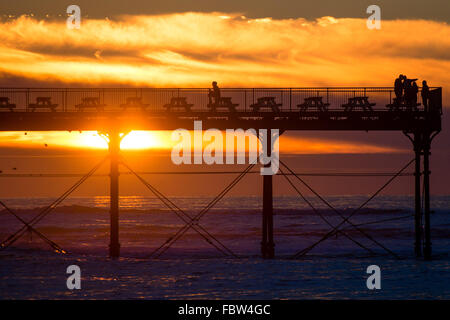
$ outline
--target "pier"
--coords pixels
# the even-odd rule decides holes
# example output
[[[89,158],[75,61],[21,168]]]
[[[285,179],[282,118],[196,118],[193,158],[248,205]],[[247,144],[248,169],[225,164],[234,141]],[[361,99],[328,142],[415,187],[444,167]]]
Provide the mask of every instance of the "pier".
[[[432,139],[441,131],[442,103],[442,88],[430,88],[429,100],[425,108],[422,101],[413,105],[395,100],[393,87],[337,87],[329,88],[223,88],[221,102],[213,104],[208,95],[208,89],[176,88],[0,88],[0,131],[99,131],[109,140],[110,186],[110,256],[116,258],[120,256],[119,225],[119,187],[120,141],[126,133],[132,130],[175,130],[179,128],[194,130],[194,121],[201,120],[203,129],[277,129],[281,132],[294,131],[397,131],[411,141],[414,154],[415,215],[414,222],[415,238],[413,239],[415,255],[430,261],[432,255],[430,209],[430,155]],[[272,176],[262,176],[263,201],[261,253],[264,258],[270,259],[275,257],[275,246],[273,216]],[[152,186],[141,180],[164,204],[180,214],[186,225],[175,238],[192,228],[227,254],[227,248],[199,225],[194,222],[199,220],[224,194],[220,194],[207,208],[194,217],[190,217]],[[25,226],[21,229],[37,231],[32,227],[71,193],[66,192],[46,210],[30,221],[21,221]],[[344,233],[339,227],[345,223],[351,224],[349,220],[356,212],[342,219],[342,223],[331,227],[331,231],[323,237],[322,241],[337,233]],[[2,243],[3,248],[10,246],[21,235],[20,230]],[[249,167],[225,189],[225,195],[251,168]],[[281,174],[297,175],[283,164]],[[313,248],[307,248],[298,252],[294,257],[302,257]],[[42,235],[56,251],[63,252],[57,245]],[[405,167],[389,179],[388,184],[404,172]],[[372,241],[390,253],[394,254],[371,237],[365,234]],[[80,180],[80,184],[96,171],[94,170]],[[421,208],[422,187],[423,193],[424,209]]]

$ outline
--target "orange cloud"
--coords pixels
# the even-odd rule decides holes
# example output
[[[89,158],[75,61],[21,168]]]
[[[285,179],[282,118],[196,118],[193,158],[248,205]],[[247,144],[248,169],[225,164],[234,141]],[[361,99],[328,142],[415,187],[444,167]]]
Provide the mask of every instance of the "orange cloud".
[[[271,87],[294,86],[389,86],[400,72],[419,79],[427,79],[432,86],[444,86],[450,82],[450,26],[444,23],[419,20],[383,21],[382,30],[367,30],[365,19],[338,19],[326,17],[313,21],[302,19],[249,19],[241,16],[219,13],[185,13],[179,14],[148,16],[124,16],[117,21],[84,19],[80,30],[68,30],[63,22],[47,22],[24,17],[8,22],[0,23],[0,73],[42,81],[55,81],[93,85],[109,84],[150,86],[205,87],[213,78],[226,86],[262,86]]]
[[[107,149],[107,142],[99,135],[95,132],[85,131],[87,132],[31,132],[26,135],[22,132],[0,132],[0,146],[35,148],[42,148],[46,147],[51,148],[84,148]],[[372,144],[360,142],[353,142],[325,139],[282,136],[279,141],[280,149],[280,153],[291,154],[358,154],[403,152],[404,151],[390,147],[379,146]],[[171,150],[178,142],[172,141],[170,131],[132,131],[122,142],[121,147],[126,150],[139,149],[150,149]],[[238,150],[238,152],[245,152],[245,150]]]
[[[444,23],[419,20],[383,21],[382,30],[368,31],[365,19],[338,19],[326,17],[311,21],[303,19],[251,19],[238,15],[219,13],[184,13],[178,14],[147,16],[125,16],[116,21],[84,19],[80,30],[68,30],[64,21],[56,22],[41,21],[25,17],[0,24],[0,74],[33,80],[45,86],[49,82],[84,85],[119,85],[165,87],[206,87],[214,78],[224,87],[353,86],[389,86],[400,72],[419,79],[427,79],[432,86],[446,86],[450,81],[450,26]],[[392,149],[358,143],[312,139],[286,139],[281,147],[286,153],[363,153],[392,152]],[[81,136],[45,133],[35,133],[33,143],[43,144],[45,140],[56,145],[84,145],[96,147],[100,142],[92,138],[82,140],[92,133]],[[30,139],[18,134],[1,134],[2,145],[15,141],[29,145]],[[158,143],[149,147],[162,147]]]

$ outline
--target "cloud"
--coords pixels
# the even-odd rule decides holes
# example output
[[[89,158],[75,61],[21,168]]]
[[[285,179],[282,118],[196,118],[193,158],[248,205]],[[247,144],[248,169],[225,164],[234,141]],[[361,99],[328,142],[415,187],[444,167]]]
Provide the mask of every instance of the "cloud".
[[[190,13],[144,16],[123,16],[115,21],[107,20],[83,19],[80,30],[68,30],[64,22],[36,20],[25,16],[0,24],[0,86],[53,86],[57,85],[104,86],[195,87],[207,87],[213,79],[219,81],[222,87],[241,87],[364,86],[392,86],[394,78],[401,72],[412,78],[426,79],[431,86],[443,86],[446,91],[450,82],[450,26],[445,23],[421,20],[402,20],[382,21],[382,30],[368,30],[364,19],[340,19],[325,17],[312,21],[301,18],[293,19],[250,19],[238,14],[222,13]],[[308,140],[310,146],[307,152],[327,149],[322,143],[327,143],[330,150],[337,148],[335,152],[381,152],[392,151],[372,145],[320,140]],[[450,105],[448,98],[444,94],[445,104]]]
[[[395,76],[402,73],[421,79],[427,79],[431,85],[442,86],[450,81],[450,26],[444,23],[421,20],[405,20],[383,21],[381,31],[367,30],[365,19],[338,19],[326,17],[311,21],[303,19],[251,19],[238,15],[219,13],[183,13],[178,14],[147,16],[125,16],[117,21],[84,19],[80,30],[68,30],[63,22],[50,22],[24,17],[8,22],[0,23],[0,72],[10,76],[38,80],[44,84],[49,81],[95,85],[108,84],[154,86],[180,86],[195,87],[208,85],[212,79],[217,79],[225,86],[345,86],[350,85],[391,86]]]

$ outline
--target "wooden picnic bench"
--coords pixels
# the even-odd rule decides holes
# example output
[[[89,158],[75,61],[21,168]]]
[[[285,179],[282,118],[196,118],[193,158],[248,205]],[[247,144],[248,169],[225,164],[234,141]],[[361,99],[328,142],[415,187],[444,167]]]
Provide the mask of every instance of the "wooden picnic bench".
[[[274,112],[280,112],[279,106],[280,108],[283,104],[277,104],[275,100],[275,97],[260,97],[262,98],[257,98],[257,103],[250,105],[254,112],[257,112],[265,108],[272,110]]]
[[[52,104],[51,99],[50,97],[37,97],[36,99],[36,103],[29,104],[28,106],[31,110],[33,112],[37,109],[51,109],[52,112],[57,111],[55,110],[58,105],[59,104]]]
[[[139,108],[143,110],[145,110],[148,106],[150,104],[143,104],[142,102],[142,98],[136,97],[128,97],[125,104],[121,104],[120,107],[121,107],[125,110],[128,108]]]
[[[213,102],[208,103],[207,107],[211,109],[211,111],[216,112],[218,108],[224,108],[231,112],[236,112],[236,107],[240,104],[233,104],[231,100],[233,98],[229,97],[221,97],[219,101],[219,103],[211,103]]]
[[[12,112],[15,107],[16,109],[16,105],[9,102],[9,98],[7,97],[0,97],[0,108],[4,109],[8,109]]]
[[[185,97],[172,97],[170,103],[164,105],[164,109],[165,107],[169,113],[172,109],[183,109],[188,112],[190,112],[193,105],[194,104],[188,104],[187,102],[187,98]]]
[[[82,98],[82,103],[74,106],[81,112],[85,109],[90,109],[94,108],[98,111],[103,111],[105,106],[105,104],[100,104],[100,99],[96,97],[85,97],[87,98]]]
[[[422,104],[418,103],[415,104],[417,105],[410,105],[404,102],[403,100],[399,101],[398,98],[394,98],[393,101],[394,102],[385,106],[389,109],[389,111],[397,112],[395,111],[406,111],[411,110],[418,111],[418,107]]]
[[[304,99],[304,103],[303,104],[299,104],[296,106],[300,108],[300,112],[304,112],[308,110],[308,108],[312,108],[317,109],[317,111],[325,112],[328,111],[329,103],[323,103],[322,98],[323,97],[317,96],[313,97],[308,97]]]
[[[358,97],[348,98],[348,102],[347,104],[343,104],[342,107],[344,107],[344,111],[350,112],[351,111],[356,108],[362,108],[363,111],[373,111],[372,107],[376,105],[375,103],[371,103],[368,101],[368,97],[364,96],[360,96]]]

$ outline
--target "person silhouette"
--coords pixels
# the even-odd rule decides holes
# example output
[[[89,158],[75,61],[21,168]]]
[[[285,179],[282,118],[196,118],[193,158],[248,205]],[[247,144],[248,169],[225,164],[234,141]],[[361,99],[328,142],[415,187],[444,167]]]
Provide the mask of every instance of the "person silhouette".
[[[405,79],[404,92],[405,92],[404,94],[405,106],[407,110],[411,109],[413,102],[413,92],[412,81],[409,79]]]
[[[417,82],[417,79],[408,79],[405,75],[404,78],[404,82],[403,80],[404,88],[404,96],[405,106],[406,108],[411,110],[411,109],[416,107],[417,105],[417,97],[418,87],[416,93],[416,89],[414,86],[416,80]]]
[[[428,112],[429,93],[429,87],[427,83],[428,82],[424,80],[423,82],[422,80],[422,90],[421,92],[422,100],[424,107],[425,112]]]
[[[394,90],[396,97],[396,101],[399,105],[400,104],[402,99],[403,93],[403,89],[404,85],[403,80],[404,82],[404,77],[401,73],[397,79],[395,79],[394,86]]]
[[[212,96],[214,99],[214,104],[218,105],[220,102],[221,93],[220,92],[220,88],[218,86],[216,81],[213,81],[212,84],[213,89],[212,90]]]
[[[413,103],[413,107],[416,108],[417,108],[417,95],[419,92],[419,87],[418,87],[416,82],[414,80],[412,84],[411,94],[411,98]]]
[[[411,90],[411,100],[412,108],[416,109],[417,107],[417,101],[418,97],[417,97],[419,90],[418,86],[417,85],[416,81],[412,81]]]

